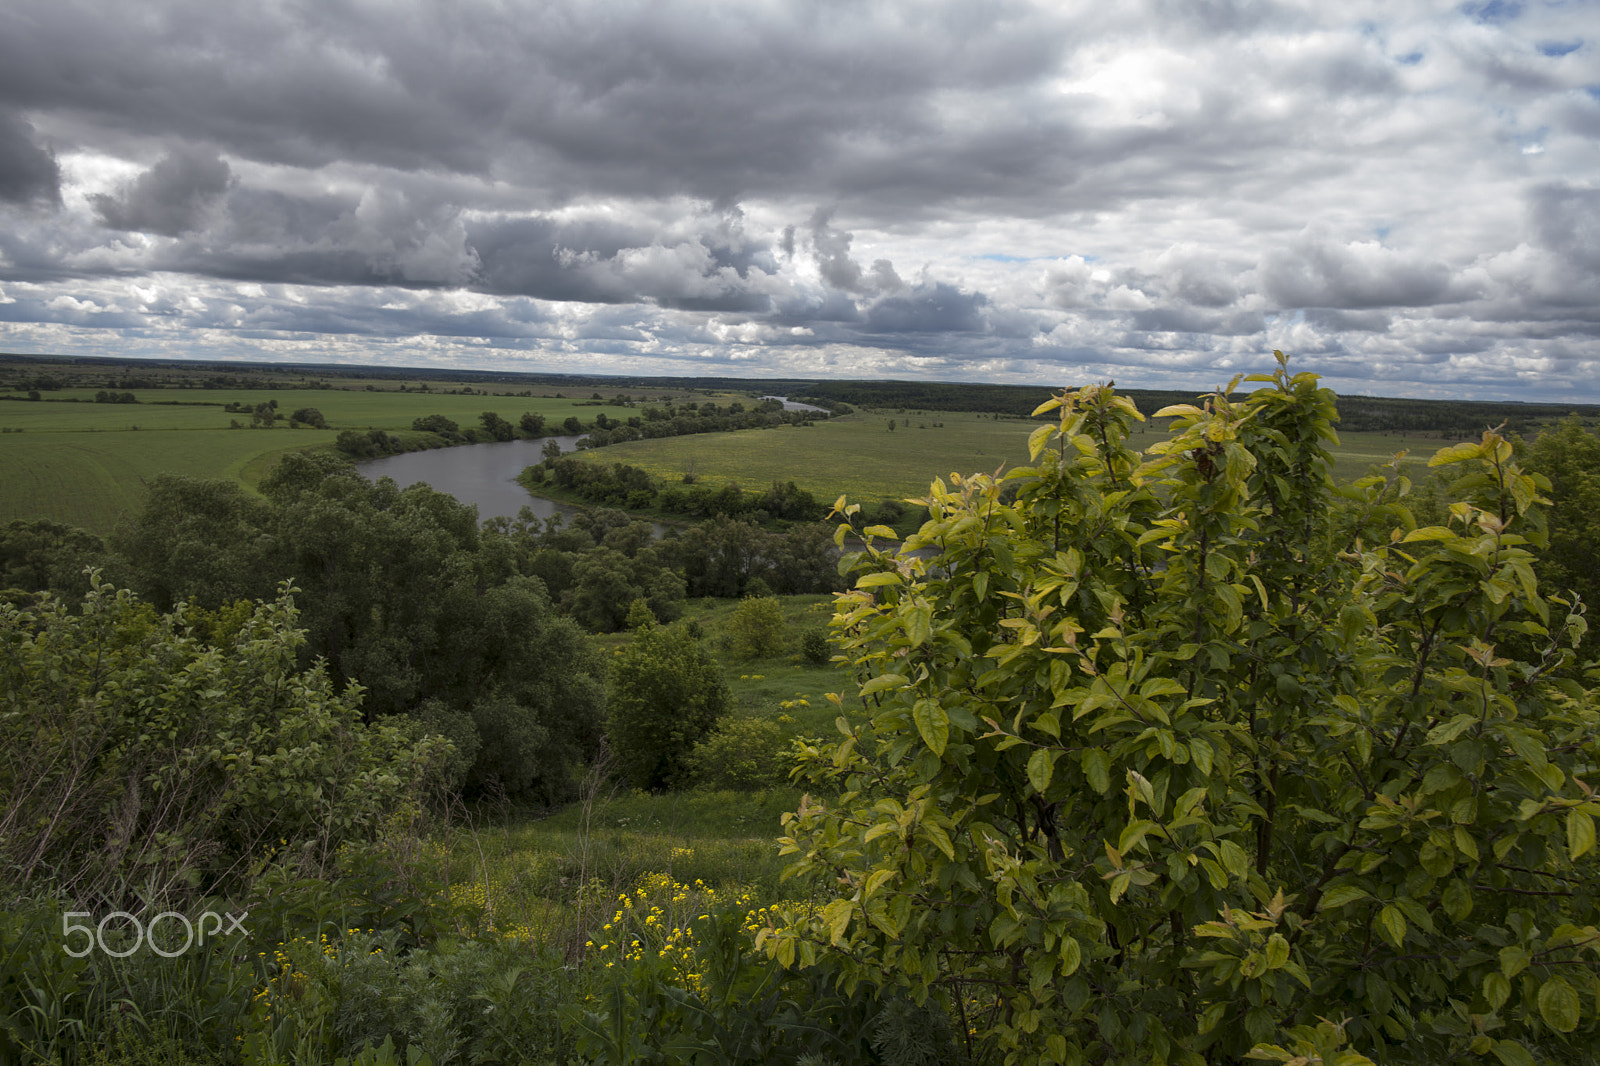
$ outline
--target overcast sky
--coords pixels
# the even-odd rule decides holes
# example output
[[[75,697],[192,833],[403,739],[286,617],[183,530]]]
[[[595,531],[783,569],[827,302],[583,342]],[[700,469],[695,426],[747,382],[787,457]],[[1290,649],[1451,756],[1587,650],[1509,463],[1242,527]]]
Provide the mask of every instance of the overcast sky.
[[[448,5],[404,0],[6,0],[0,7],[0,349],[20,352],[385,363],[621,374],[874,377],[1201,388],[1268,366],[1274,347],[1344,391],[1396,395],[1600,399],[1600,1],[1170,0],[844,2],[840,0],[459,0]]]

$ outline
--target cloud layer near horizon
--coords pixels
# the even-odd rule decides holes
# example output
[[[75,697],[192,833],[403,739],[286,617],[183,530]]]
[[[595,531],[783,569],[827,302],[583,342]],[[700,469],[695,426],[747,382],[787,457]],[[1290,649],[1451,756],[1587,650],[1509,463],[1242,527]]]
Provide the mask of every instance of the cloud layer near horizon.
[[[1130,4],[741,2],[375,4],[358,0],[226,6],[195,0],[126,3],[14,0],[0,10],[0,346],[19,351],[427,364],[633,374],[837,375],[1201,387],[1265,365],[1274,346],[1350,392],[1600,398],[1600,8],[1590,2],[1310,4],[1253,0],[1147,0]]]

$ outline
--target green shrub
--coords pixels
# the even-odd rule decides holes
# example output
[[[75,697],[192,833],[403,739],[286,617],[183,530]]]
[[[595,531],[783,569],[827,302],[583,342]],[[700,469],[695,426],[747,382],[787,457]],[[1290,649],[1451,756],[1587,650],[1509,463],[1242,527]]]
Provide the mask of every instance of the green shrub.
[[[295,657],[304,640],[289,589],[221,628],[230,638],[213,646],[194,634],[184,614],[159,614],[134,596],[97,581],[76,612],[53,598],[28,611],[0,603],[0,861],[22,884],[45,879],[84,906],[132,907],[239,885],[249,858],[267,844],[287,841],[311,868],[325,868],[340,845],[371,834],[384,816],[436,780],[450,749],[444,738],[421,736],[413,724],[363,724],[358,684],[338,694],[323,664],[299,671]]]
[[[749,717],[727,718],[695,748],[689,760],[695,783],[706,788],[755,791],[786,783],[790,762],[784,757],[782,732],[777,724],[765,719]]]
[[[609,688],[607,737],[620,771],[632,785],[647,790],[681,787],[689,782],[689,754],[726,711],[731,696],[718,664],[681,623],[643,630],[613,664]]]
[[[1404,484],[1378,475],[1341,488],[1331,480],[1335,396],[1282,364],[1253,393],[1169,408],[1165,437],[1141,454],[1128,441],[1139,411],[1108,386],[1069,391],[1040,407],[1060,414],[1031,435],[1031,463],[1000,478],[978,475],[930,487],[931,520],[894,555],[868,545],[833,625],[859,682],[836,744],[810,746],[812,779],[840,794],[789,816],[784,850],[823,898],[764,940],[780,963],[829,962],[852,980],[985,1011],[962,1029],[974,1051],[1021,1062],[1213,1063],[1245,1060],[1398,1064],[1580,1062],[1596,1044],[1600,898],[1595,895],[1600,699],[1568,675],[1585,624],[1575,605],[1541,592],[1533,576],[1548,482],[1519,470],[1498,432],[1442,450],[1432,463],[1462,471],[1445,524],[1419,527],[1403,505]]]
[[[806,661],[818,665],[825,663],[830,659],[831,651],[826,635],[823,631],[812,629],[804,632],[801,636],[801,652]]]
[[[727,637],[729,650],[735,657],[745,659],[769,658],[781,654],[785,647],[787,625],[780,600],[774,596],[744,598],[737,606],[728,624]]]

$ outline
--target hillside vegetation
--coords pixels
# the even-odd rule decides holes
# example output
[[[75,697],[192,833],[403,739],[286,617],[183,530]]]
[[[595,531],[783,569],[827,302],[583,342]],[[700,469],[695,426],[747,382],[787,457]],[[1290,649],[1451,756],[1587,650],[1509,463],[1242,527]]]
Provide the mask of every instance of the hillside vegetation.
[[[1520,448],[1493,428],[1438,450],[1422,480],[1397,467],[1339,479],[1336,397],[1281,361],[1248,395],[1228,390],[1147,416],[1109,385],[1045,399],[1015,461],[929,480],[912,497],[929,518],[902,546],[846,500],[833,539],[817,524],[773,531],[725,514],[661,539],[621,510],[489,523],[432,488],[368,482],[335,454],[290,454],[250,494],[233,481],[157,477],[135,515],[107,539],[44,520],[0,524],[0,1060],[33,1063],[407,1063],[1137,1064],[1595,1062],[1600,1020],[1600,902],[1594,894],[1600,701],[1583,600],[1594,596],[1596,434],[1571,421]],[[742,435],[793,439],[825,427],[786,426]],[[921,433],[856,414],[877,435]]]

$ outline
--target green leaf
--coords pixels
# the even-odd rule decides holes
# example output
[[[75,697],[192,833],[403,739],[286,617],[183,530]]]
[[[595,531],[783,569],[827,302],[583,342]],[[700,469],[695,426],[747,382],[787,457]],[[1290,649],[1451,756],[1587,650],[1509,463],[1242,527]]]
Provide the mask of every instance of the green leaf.
[[[953,845],[948,835],[942,826],[932,822],[922,822],[919,827],[920,832],[927,836],[942,853],[949,859],[954,860],[955,854]]]
[[[905,687],[909,680],[903,675],[891,672],[880,675],[871,679],[861,686],[859,693],[864,697],[893,688]]]
[[[1030,459],[1037,459],[1051,436],[1057,428],[1050,425],[1041,426],[1030,433],[1028,443]]]
[[[1326,892],[1321,899],[1318,910],[1323,911],[1335,909],[1356,901],[1362,899],[1368,898],[1370,894],[1364,889],[1358,886],[1350,885],[1338,885]]]
[[[1110,787],[1109,770],[1110,760],[1108,755],[1104,750],[1096,748],[1083,751],[1080,755],[1080,761],[1083,771],[1090,786],[1094,791],[1102,795],[1108,792]]]
[[[1558,975],[1546,981],[1540,988],[1537,999],[1540,1014],[1548,1025],[1559,1032],[1570,1033],[1577,1028],[1581,1019],[1581,1008],[1577,992],[1570,986],[1564,978]]]
[[[1531,961],[1531,956],[1527,949],[1519,945],[1510,945],[1501,949],[1498,954],[1502,971],[1508,979],[1514,978],[1526,968]]]
[[[836,944],[841,943],[849,925],[854,905],[848,900],[838,899],[831,902],[824,908],[823,919],[829,930],[832,942]]]
[[[924,742],[934,754],[942,757],[948,741],[949,725],[949,716],[935,699],[920,699],[914,704],[913,719]]]
[[[1431,526],[1414,529],[1403,537],[1403,543],[1410,543],[1422,541],[1444,541],[1457,539],[1457,533],[1445,527]]]
[[[1482,985],[1483,994],[1491,1009],[1497,1011],[1509,999],[1510,989],[1510,981],[1502,974],[1495,971],[1485,976]]]
[[[1482,445],[1471,442],[1463,442],[1439,450],[1429,461],[1428,465],[1432,467],[1479,458],[1482,454]]]
[[[1077,970],[1081,963],[1082,954],[1080,945],[1076,939],[1070,936],[1064,936],[1062,942],[1060,952],[1061,965],[1058,972],[1062,976],[1069,976]]]
[[[868,588],[880,586],[902,584],[903,580],[898,572],[892,571],[883,571],[865,574],[856,581],[856,588]]]
[[[1504,1066],[1536,1066],[1536,1062],[1526,1048],[1516,1041],[1504,1040],[1497,1040],[1492,1048],[1492,1052]]]
[[[1472,726],[1478,719],[1476,715],[1463,714],[1455,716],[1449,721],[1436,726],[1427,733],[1426,743],[1430,745],[1442,745],[1455,739],[1463,732]]]
[[[910,609],[903,615],[908,639],[912,647],[919,647],[929,642],[932,632],[931,610],[926,606],[918,606]]]
[[[1219,857],[1224,867],[1234,878],[1243,879],[1249,874],[1249,862],[1247,854],[1240,846],[1231,840],[1223,840],[1220,845],[1220,853]]]
[[[1041,748],[1034,751],[1028,760],[1027,771],[1030,783],[1037,793],[1043,794],[1050,786],[1053,776],[1055,757],[1055,752],[1048,748]]]
[[[1378,916],[1380,930],[1393,947],[1399,948],[1403,945],[1407,928],[1407,923],[1403,912],[1396,905],[1390,904],[1383,907]]]
[[[1031,416],[1036,417],[1054,410],[1062,406],[1062,400],[1058,397],[1052,397],[1039,405],[1032,411]]]
[[[1596,834],[1593,816],[1578,809],[1570,809],[1567,814],[1566,827],[1569,856],[1573,861],[1595,848]]]

